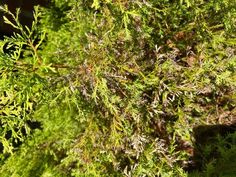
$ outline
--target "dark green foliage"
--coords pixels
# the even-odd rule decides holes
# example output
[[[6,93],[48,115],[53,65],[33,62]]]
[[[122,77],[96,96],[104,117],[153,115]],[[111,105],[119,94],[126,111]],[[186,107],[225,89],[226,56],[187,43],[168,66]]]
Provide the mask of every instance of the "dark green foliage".
[[[235,2],[230,0],[202,1],[169,1],[165,0],[157,1],[151,1],[69,0],[65,1],[54,0],[49,8],[43,9],[35,8],[35,20],[31,28],[21,26],[18,20],[18,11],[12,15],[5,6],[1,9],[12,16],[14,21],[4,20],[9,24],[18,29],[18,33],[1,41],[0,66],[0,108],[1,123],[0,136],[3,148],[0,172],[2,176],[163,176],[188,176],[188,172],[184,171],[188,166],[194,146],[193,127],[204,124],[231,124],[235,121],[236,89],[236,64],[235,47],[236,43],[235,32],[236,21]],[[235,148],[235,135],[230,142],[229,153],[224,154],[224,138],[216,142],[215,147],[219,148],[220,159],[215,161],[205,160],[201,170],[206,171],[206,175],[218,175],[217,168],[220,163],[228,158]],[[35,129],[28,124],[35,122],[42,124]],[[203,152],[207,159],[209,154]],[[195,174],[200,175],[200,171]]]

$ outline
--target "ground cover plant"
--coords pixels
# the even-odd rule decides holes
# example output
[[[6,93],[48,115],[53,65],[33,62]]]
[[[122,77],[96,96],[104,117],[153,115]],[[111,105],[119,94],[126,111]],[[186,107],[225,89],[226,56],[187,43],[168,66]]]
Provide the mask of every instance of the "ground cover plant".
[[[20,8],[11,13],[5,5],[0,8],[5,15],[5,23],[15,28],[16,32],[0,42],[0,120],[1,162],[0,172],[1,176],[27,177],[36,176],[150,176],[236,176],[233,160],[235,156],[236,138],[234,127],[236,116],[236,8],[236,2],[228,0],[202,1],[182,0],[178,1],[162,0],[158,1],[106,0],[52,0],[47,8],[35,7],[32,26],[22,26],[18,19]],[[200,131],[202,125],[219,125],[220,129],[213,126],[213,131]],[[194,160],[196,153],[199,158]]]

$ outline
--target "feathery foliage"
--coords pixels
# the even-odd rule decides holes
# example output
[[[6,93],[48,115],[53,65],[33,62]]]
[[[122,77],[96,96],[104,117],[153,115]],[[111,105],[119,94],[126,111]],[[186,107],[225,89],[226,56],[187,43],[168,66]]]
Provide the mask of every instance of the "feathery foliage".
[[[19,9],[14,13],[9,11],[6,5],[0,8],[6,15],[5,22],[19,31],[10,37],[6,37],[0,44],[0,109],[1,125],[0,134],[2,147],[0,175],[5,176],[19,176],[23,177],[38,176],[173,176],[189,176],[185,170],[191,161],[193,146],[193,128],[199,125],[231,123],[236,119],[236,88],[236,14],[234,1],[226,0],[204,1],[200,0],[192,1],[188,0],[174,1],[163,0],[151,1],[70,0],[65,1],[53,0],[49,8],[35,7],[34,20],[31,27],[22,26],[18,21]],[[193,172],[197,175],[209,174],[213,175],[221,173],[217,168],[221,162],[232,156],[235,145],[235,133],[230,135],[232,141],[228,147],[222,138],[212,149],[217,148],[222,159],[205,160],[205,164],[201,168],[202,172]],[[210,148],[204,155],[209,156]],[[32,123],[38,123],[35,128]]]

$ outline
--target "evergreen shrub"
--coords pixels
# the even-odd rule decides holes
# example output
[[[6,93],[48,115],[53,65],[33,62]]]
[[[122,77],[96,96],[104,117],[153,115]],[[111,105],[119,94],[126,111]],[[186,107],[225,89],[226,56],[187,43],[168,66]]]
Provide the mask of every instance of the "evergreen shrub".
[[[216,141],[215,147],[209,147],[217,150],[221,160],[205,160],[200,168],[201,172],[188,173],[186,170],[191,162],[194,147],[193,128],[200,125],[217,124],[232,124],[236,116],[236,19],[235,1],[229,0],[206,1],[202,0],[161,0],[137,1],[127,0],[53,0],[48,8],[35,7],[34,20],[31,27],[23,26],[18,21],[20,10],[11,13],[6,6],[1,6],[1,10],[10,18],[4,17],[6,23],[16,29],[16,33],[0,42],[0,119],[1,163],[0,172],[1,176],[27,177],[48,176],[171,176],[206,175],[217,175],[218,165],[229,158],[236,146],[236,136],[232,133],[229,146],[222,140]],[[203,155],[209,155],[207,146]]]

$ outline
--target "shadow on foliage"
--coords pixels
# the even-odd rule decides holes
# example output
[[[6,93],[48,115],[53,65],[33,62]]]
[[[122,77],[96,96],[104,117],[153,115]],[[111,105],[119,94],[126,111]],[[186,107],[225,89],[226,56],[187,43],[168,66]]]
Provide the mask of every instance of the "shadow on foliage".
[[[28,120],[27,119],[26,123],[28,127],[29,127],[31,131],[35,130],[36,129],[42,130],[43,128],[41,122]],[[13,139],[12,142],[13,147],[15,148],[19,147],[22,143],[22,141],[20,141],[20,140],[16,138],[12,138],[12,131],[10,130],[6,133],[5,137],[7,140],[12,139]],[[20,129],[20,130],[23,135],[23,136],[27,136],[26,130],[27,129],[24,128]],[[2,143],[0,140],[0,154],[3,153],[4,148]],[[0,127],[2,127],[2,123],[0,121]],[[31,132],[31,133],[32,134],[34,132]]]
[[[194,146],[193,155],[190,163],[186,169],[189,173],[189,177],[200,176],[236,176],[236,122],[229,125],[224,124],[212,125],[201,125],[194,128],[193,131],[195,141]]]
[[[30,27],[32,23],[33,19],[33,12],[34,6],[38,5],[46,7],[49,3],[49,1],[47,0],[36,0],[32,1],[22,0],[14,1],[16,0],[1,0],[0,3],[0,5],[4,5],[4,4],[8,5],[9,10],[13,13],[17,12],[16,11],[16,8],[20,8],[21,10],[21,12],[19,18],[20,21],[23,26],[27,26]],[[3,15],[4,15],[0,10],[0,39],[3,39],[3,36],[8,36],[12,35],[13,32],[18,32],[9,25],[5,23],[4,24]],[[10,19],[12,18],[7,15],[6,16]]]

